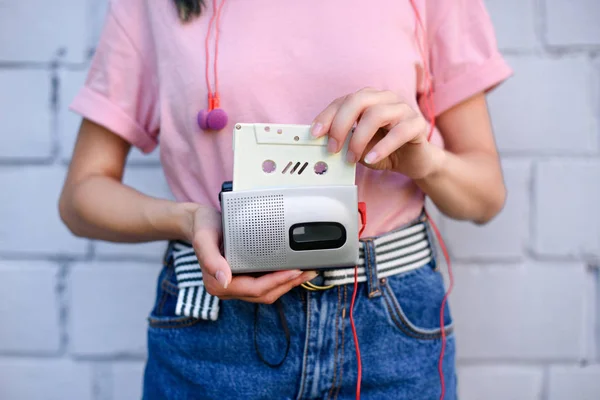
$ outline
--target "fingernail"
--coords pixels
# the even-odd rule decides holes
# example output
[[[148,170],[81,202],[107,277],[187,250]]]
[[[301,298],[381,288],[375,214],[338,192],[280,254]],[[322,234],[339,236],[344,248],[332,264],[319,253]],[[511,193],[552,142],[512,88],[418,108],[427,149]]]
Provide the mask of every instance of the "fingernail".
[[[323,125],[321,123],[317,122],[316,122],[312,124],[311,131],[311,135],[314,137],[319,137],[321,134],[323,129]]]
[[[318,273],[314,271],[310,271],[307,275],[306,281],[309,281],[317,277],[318,275]]]
[[[377,159],[377,155],[375,152],[371,152],[367,154],[364,159],[365,163],[370,164],[375,163]]]
[[[337,150],[338,144],[336,139],[329,136],[327,148],[328,152],[333,153]]]
[[[301,274],[302,276],[303,271],[299,270],[295,271],[293,271],[293,272],[290,276],[289,280],[292,280],[299,277]]]
[[[217,271],[216,275],[215,276],[218,282],[226,289],[228,285],[228,283],[227,279],[225,275],[222,271]]]
[[[349,149],[346,155],[346,158],[347,162],[351,163],[355,163],[357,161],[357,157],[356,157],[355,153],[350,150]]]

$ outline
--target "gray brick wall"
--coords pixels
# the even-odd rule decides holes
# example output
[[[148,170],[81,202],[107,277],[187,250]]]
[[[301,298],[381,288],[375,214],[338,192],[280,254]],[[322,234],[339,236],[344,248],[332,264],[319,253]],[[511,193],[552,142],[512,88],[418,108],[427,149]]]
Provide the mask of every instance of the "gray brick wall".
[[[451,300],[457,322],[461,394],[465,400],[593,400],[600,398],[600,326],[598,320],[600,288],[600,120],[600,2],[593,0],[485,0],[497,30],[500,47],[517,74],[489,98],[509,192],[508,202],[501,216],[485,227],[443,219],[440,224],[454,259],[456,286]],[[0,1],[0,122],[0,260],[0,283],[0,400],[58,399],[114,400],[139,398],[145,351],[145,317],[149,309],[163,244],[119,245],[75,238],[64,228],[57,214],[56,204],[80,119],[65,109],[85,77],[87,65],[103,19],[107,0]],[[133,151],[125,182],[145,193],[171,198],[155,152],[147,157]]]

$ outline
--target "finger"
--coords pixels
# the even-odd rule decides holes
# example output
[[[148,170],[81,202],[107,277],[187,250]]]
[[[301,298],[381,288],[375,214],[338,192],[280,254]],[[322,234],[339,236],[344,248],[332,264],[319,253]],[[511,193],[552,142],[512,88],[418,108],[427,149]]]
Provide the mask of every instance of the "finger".
[[[402,103],[392,103],[388,104],[377,104],[366,109],[362,115],[352,135],[349,144],[348,152],[346,156],[347,161],[351,163],[357,162],[362,156],[368,144],[373,138],[379,129],[393,126],[397,124],[409,115],[409,107]]]
[[[311,135],[316,138],[324,136],[329,130],[331,126],[331,122],[343,102],[345,97],[336,99],[332,102],[320,113],[316,116],[311,126]]]
[[[393,103],[398,101],[397,97],[393,92],[387,91],[374,91],[370,89],[364,89],[346,97],[333,118],[330,125],[328,143],[328,151],[332,153],[338,153],[356,121],[362,119],[361,115],[368,108],[378,104],[386,104]]]
[[[318,274],[313,271],[304,271],[300,276],[272,289],[272,290],[259,297],[248,297],[240,298],[240,300],[251,302],[267,304],[271,304],[273,303],[282,296],[287,293],[295,287],[301,284],[314,278]]]
[[[226,290],[231,280],[232,274],[228,263],[221,253],[219,246],[220,237],[218,231],[207,229],[197,231],[194,237],[192,244],[197,255],[198,260],[202,270],[204,280],[210,280],[211,277],[217,281],[219,286]]]
[[[234,278],[224,294],[230,296],[237,298],[245,297],[246,298],[257,298],[265,295],[277,287],[285,284],[299,277],[303,272],[299,270],[287,270],[269,273],[257,278],[242,275],[234,277]]]
[[[367,164],[375,164],[385,158],[398,149],[424,132],[426,124],[424,122],[421,118],[412,118],[402,122],[390,130],[379,142],[375,144],[364,158],[364,162]]]

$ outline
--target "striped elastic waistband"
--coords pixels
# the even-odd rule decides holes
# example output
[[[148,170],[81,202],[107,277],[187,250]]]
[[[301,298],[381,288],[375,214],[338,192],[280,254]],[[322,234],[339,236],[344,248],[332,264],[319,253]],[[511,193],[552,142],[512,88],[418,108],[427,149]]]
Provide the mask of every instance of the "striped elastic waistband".
[[[427,266],[432,260],[433,256],[425,219],[419,219],[419,221],[397,230],[377,237],[361,239],[362,245],[360,249],[358,272],[358,281],[364,283],[367,279],[367,268],[375,268],[377,272],[377,277],[382,278]],[[220,301],[205,290],[202,278],[202,272],[195,253],[190,243],[173,240],[170,244],[169,257],[174,269],[179,290],[175,314],[215,321],[218,317]],[[349,284],[354,282],[355,267],[323,270],[315,280],[319,280],[318,285],[328,286]]]
[[[425,221],[420,221],[406,228],[374,238],[368,238],[361,240],[360,256],[358,270],[358,282],[363,282],[367,280],[367,274],[365,266],[366,258],[376,268],[378,278],[383,278],[407,271],[420,268],[431,263],[433,255]],[[349,284],[354,282],[354,267],[348,268],[327,270],[322,273],[324,286]]]

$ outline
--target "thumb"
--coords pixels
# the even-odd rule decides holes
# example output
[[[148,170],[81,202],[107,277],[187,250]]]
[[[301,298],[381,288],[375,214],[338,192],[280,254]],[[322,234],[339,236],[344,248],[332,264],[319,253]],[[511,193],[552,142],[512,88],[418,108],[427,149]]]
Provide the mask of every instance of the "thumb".
[[[232,278],[231,270],[226,260],[222,255],[220,251],[219,244],[220,240],[218,232],[211,230],[200,230],[194,233],[193,246],[198,258],[198,260],[204,275],[210,276],[203,276],[204,279],[208,278],[212,278],[218,281],[219,285],[226,289]]]

